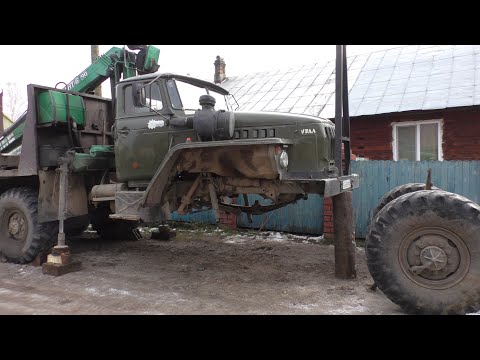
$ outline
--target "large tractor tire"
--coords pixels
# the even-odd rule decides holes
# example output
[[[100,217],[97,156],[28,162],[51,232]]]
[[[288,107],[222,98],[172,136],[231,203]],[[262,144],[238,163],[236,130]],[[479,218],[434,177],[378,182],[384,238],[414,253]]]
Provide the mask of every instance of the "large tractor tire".
[[[403,195],[388,203],[376,216],[373,220],[366,238],[366,254],[368,268],[379,289],[392,301],[402,307],[408,312],[424,314],[461,314],[479,309],[480,299],[480,206],[459,195],[439,190],[421,190]]]
[[[375,218],[376,214],[388,204],[388,203],[397,198],[408,193],[414,192],[416,191],[425,190],[425,184],[421,183],[409,183],[396,187],[385,194],[379,201],[376,207],[372,213],[372,219]],[[432,186],[431,190],[439,190],[439,188]]]
[[[33,261],[38,254],[42,251],[47,250],[54,245],[57,239],[58,225],[56,222],[38,223],[38,194],[35,190],[25,187],[20,187],[5,191],[0,197],[0,252],[8,261],[16,263],[27,263]]]
[[[108,206],[100,206],[90,211],[90,221],[93,230],[97,231],[98,235],[103,239],[110,240],[123,240],[134,241],[138,239],[134,232],[134,230],[139,226],[137,221],[114,220],[109,217],[111,212]]]

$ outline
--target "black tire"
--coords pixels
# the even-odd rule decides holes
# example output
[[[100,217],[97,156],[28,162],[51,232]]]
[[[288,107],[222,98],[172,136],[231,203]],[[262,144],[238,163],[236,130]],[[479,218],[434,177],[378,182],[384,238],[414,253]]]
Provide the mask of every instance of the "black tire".
[[[25,187],[21,187],[5,191],[0,197],[0,252],[8,261],[16,263],[27,263],[33,261],[38,254],[42,251],[47,250],[54,245],[57,239],[58,225],[56,222],[38,223],[38,194],[35,190]]]
[[[97,231],[98,235],[103,239],[108,240],[123,240],[134,241],[138,240],[133,231],[138,227],[138,222],[121,220],[114,220],[108,217],[111,213],[109,207],[105,206],[100,206],[90,210],[90,221],[93,230]]]
[[[439,190],[422,190],[403,195],[387,204],[373,220],[366,238],[366,254],[369,271],[379,288],[390,300],[399,305],[408,312],[424,314],[463,314],[469,311],[478,311],[480,302],[480,243],[478,235],[480,231],[480,206],[459,195]],[[423,266],[427,266],[425,270],[418,270]]]
[[[372,220],[379,211],[385,207],[388,203],[397,198],[405,194],[421,190],[425,190],[425,183],[409,183],[396,187],[385,194],[379,201],[376,207],[372,213]],[[440,190],[438,187],[432,186],[431,190]]]

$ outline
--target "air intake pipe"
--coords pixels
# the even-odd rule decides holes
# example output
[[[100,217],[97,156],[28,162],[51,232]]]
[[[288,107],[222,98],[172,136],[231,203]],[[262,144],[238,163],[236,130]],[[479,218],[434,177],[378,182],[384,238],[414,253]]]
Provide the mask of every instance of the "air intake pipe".
[[[216,102],[215,98],[210,95],[201,95],[199,102],[202,107],[202,109],[195,112],[193,116],[182,118],[175,118],[170,121],[171,125],[191,128],[197,131],[199,136],[202,141],[228,140],[233,138],[235,125],[235,120],[234,113],[232,112],[222,110],[216,111],[214,107]]]

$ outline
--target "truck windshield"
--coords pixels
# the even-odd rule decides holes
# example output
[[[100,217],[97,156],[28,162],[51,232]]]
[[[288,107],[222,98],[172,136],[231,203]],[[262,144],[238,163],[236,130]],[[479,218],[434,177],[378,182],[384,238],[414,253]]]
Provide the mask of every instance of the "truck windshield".
[[[186,114],[191,114],[202,108],[199,104],[200,96],[207,94],[207,90],[204,88],[192,85],[179,80],[169,79],[167,82],[167,87],[172,105],[174,109],[184,110]],[[215,110],[229,110],[229,106],[225,96],[210,89],[208,93],[216,99]]]

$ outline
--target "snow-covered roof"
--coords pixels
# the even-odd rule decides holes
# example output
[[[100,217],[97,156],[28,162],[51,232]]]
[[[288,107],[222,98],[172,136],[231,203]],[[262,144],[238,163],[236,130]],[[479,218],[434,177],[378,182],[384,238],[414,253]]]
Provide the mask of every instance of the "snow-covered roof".
[[[464,106],[480,105],[480,45],[410,45],[347,58],[348,68],[350,116],[369,115],[416,110],[428,110]],[[250,111],[275,111],[305,114],[331,118],[335,117],[335,59],[328,62],[297,66],[287,70],[278,70],[230,77],[220,85],[235,96],[240,106],[239,110]]]

